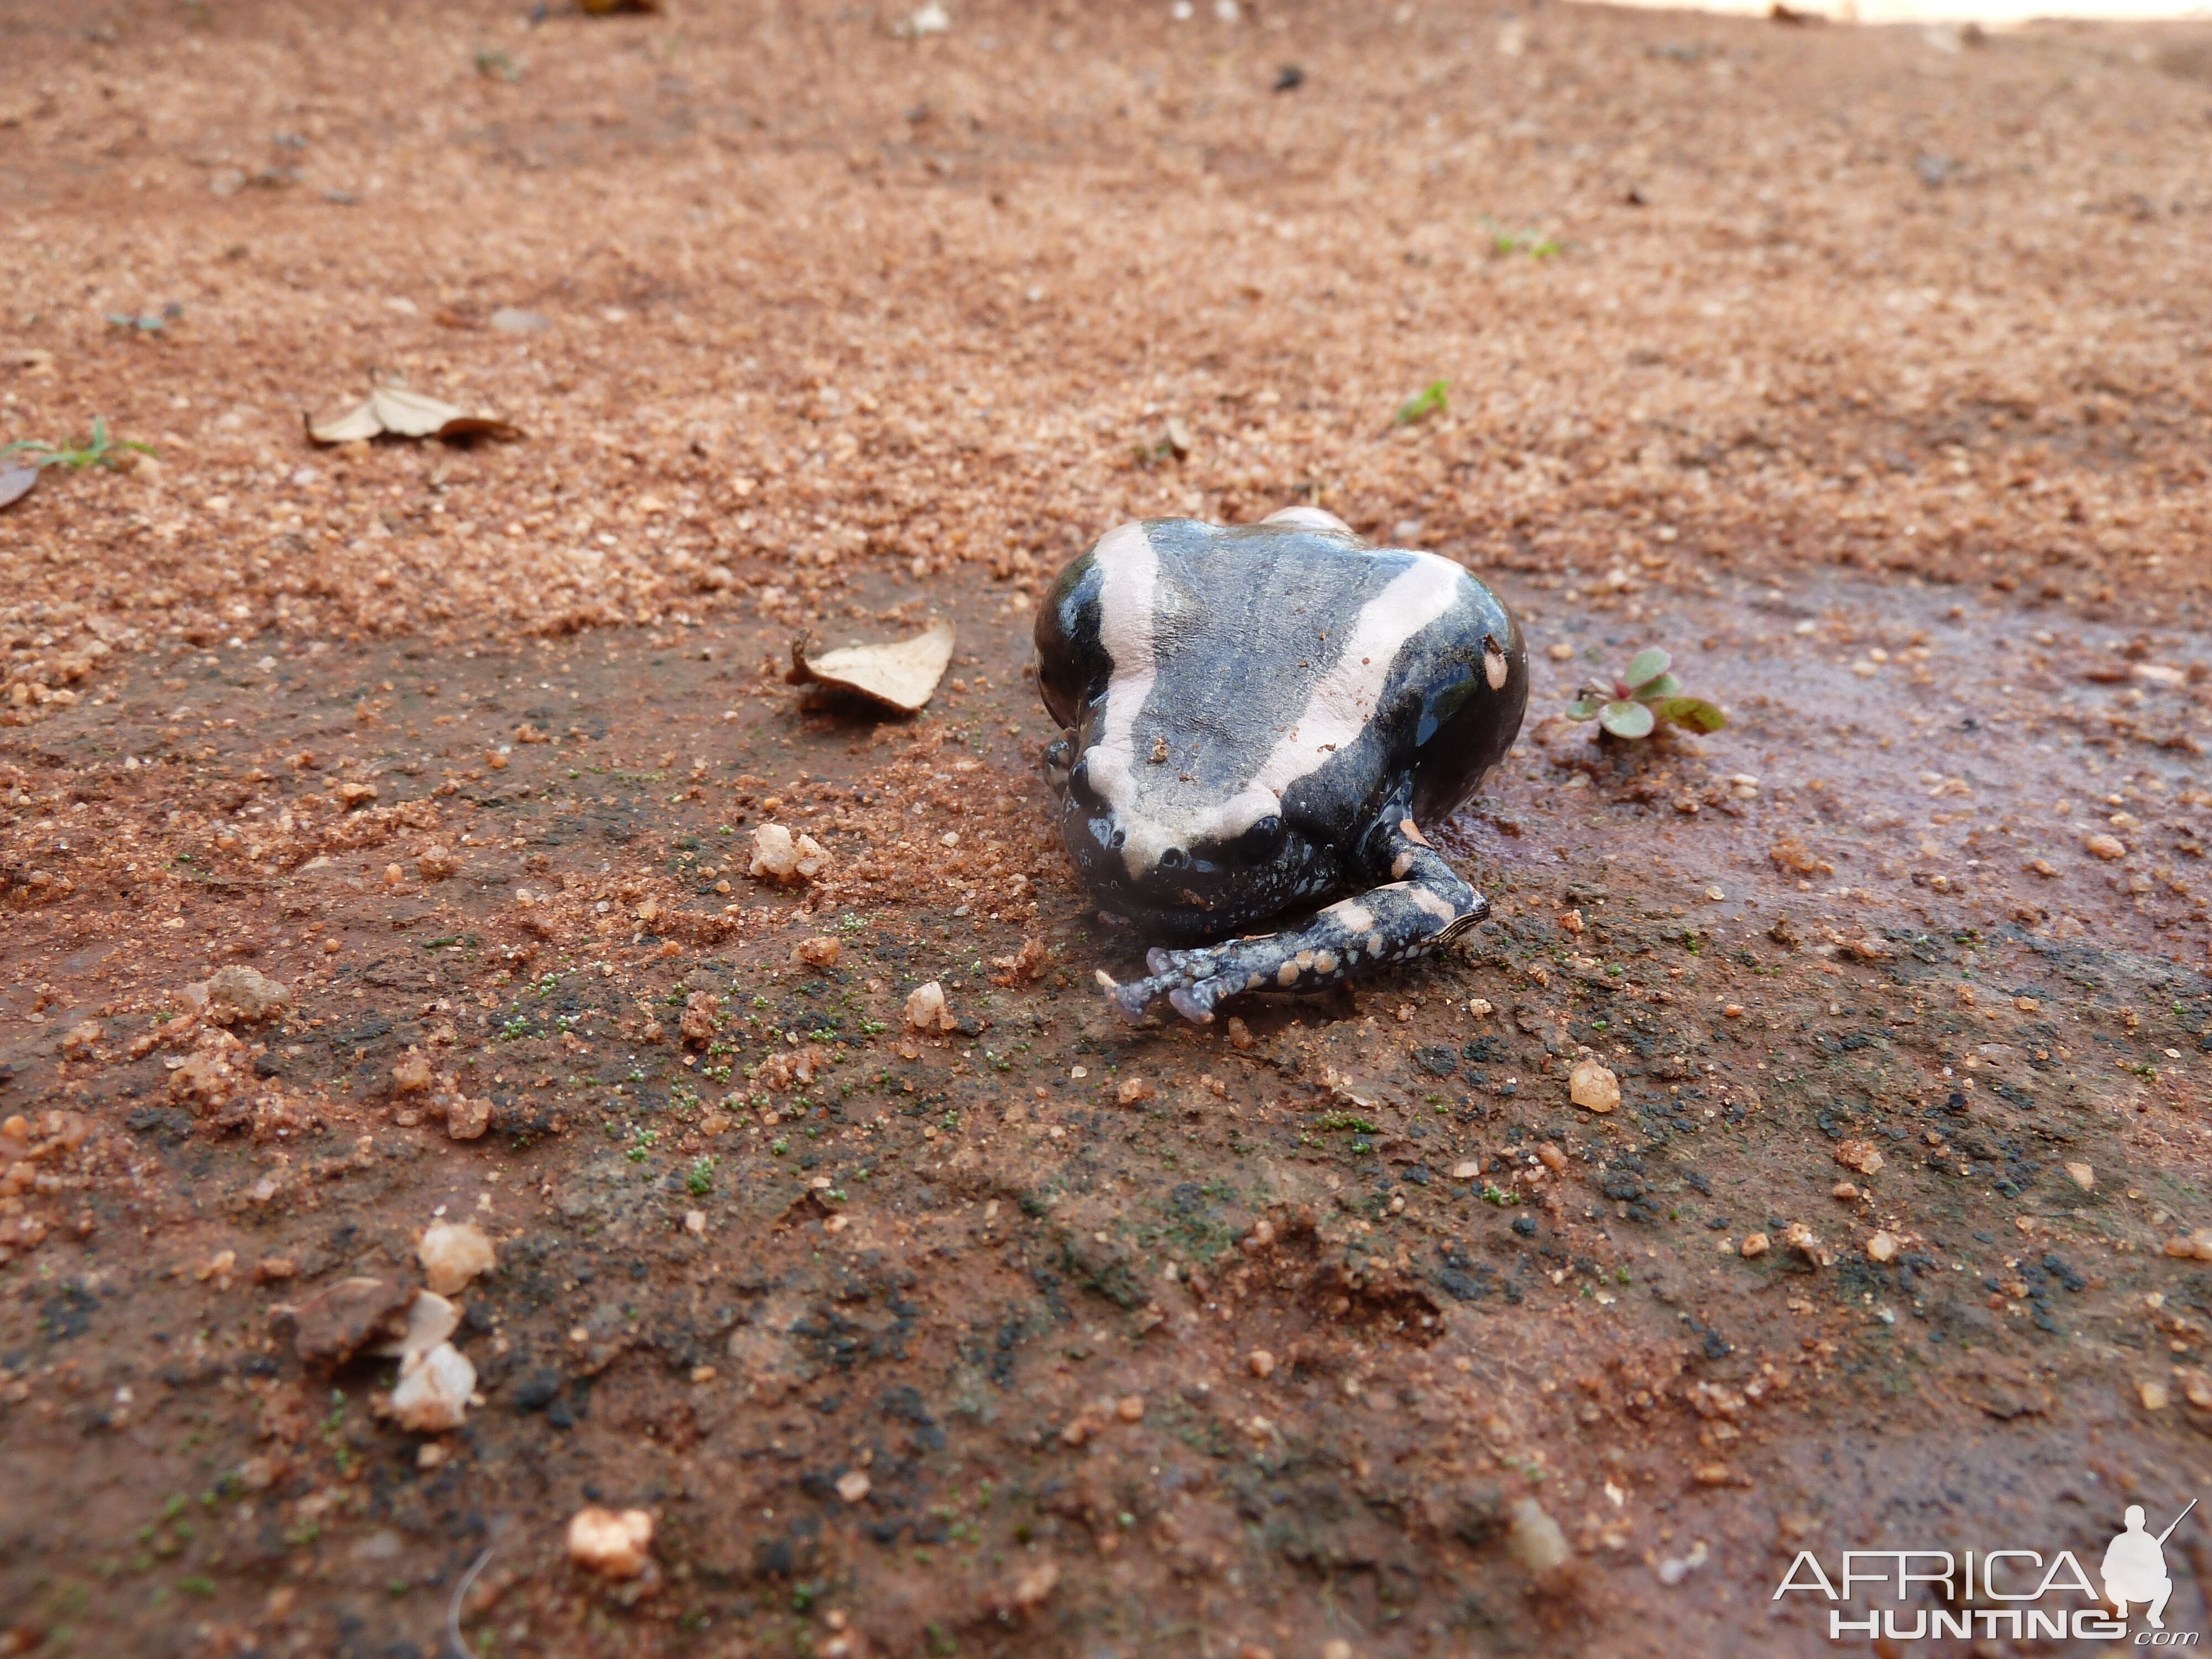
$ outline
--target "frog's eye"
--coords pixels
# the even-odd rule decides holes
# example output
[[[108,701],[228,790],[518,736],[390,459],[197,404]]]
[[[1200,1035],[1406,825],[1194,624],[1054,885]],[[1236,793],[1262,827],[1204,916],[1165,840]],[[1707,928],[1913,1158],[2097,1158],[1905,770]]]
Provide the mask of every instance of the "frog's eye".
[[[1069,780],[1073,757],[1073,733],[1065,733],[1046,748],[1042,757],[1042,769],[1049,782],[1055,787],[1065,787]]]
[[[1240,860],[1249,864],[1259,864],[1272,859],[1280,848],[1285,836],[1284,825],[1279,815],[1269,814],[1257,820],[1244,831],[1236,842],[1236,852]]]
[[[1100,805],[1100,799],[1093,785],[1087,753],[1075,760],[1067,775],[1066,786],[1070,794],[1086,806],[1094,808]]]

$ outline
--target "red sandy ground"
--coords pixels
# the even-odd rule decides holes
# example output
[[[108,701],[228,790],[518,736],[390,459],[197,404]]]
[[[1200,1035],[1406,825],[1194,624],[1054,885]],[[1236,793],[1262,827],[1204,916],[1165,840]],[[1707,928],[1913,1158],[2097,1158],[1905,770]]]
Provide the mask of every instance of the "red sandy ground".
[[[1766,1654],[1830,1651],[1825,1602],[1771,1592],[1799,1549],[2024,1547],[2097,1559],[2130,1500],[2164,1522],[2210,1483],[2204,1162],[2207,313],[2212,49],[2202,30],[2045,28],[1987,39],[1599,11],[1368,8],[967,7],[921,40],[878,9],[750,5],[617,16],[210,3],[0,9],[0,441],[71,439],[99,416],[155,458],[46,477],[0,518],[8,696],[0,716],[0,1652],[428,1655],[483,1549],[459,1622],[476,1654]],[[1134,957],[1086,915],[1048,831],[1026,627],[1042,581],[1107,526],[1136,513],[1248,518],[1294,499],[1468,562],[1520,608],[1541,656],[1529,732],[1474,811],[1436,833],[1498,901],[1467,958],[1211,1030],[1119,1026],[1089,987]],[[349,1274],[417,1285],[415,1239],[441,1207],[495,1238],[500,1266],[460,1296],[482,1403],[431,1437],[379,1414],[390,1362],[306,1363],[297,1310]],[[910,723],[806,708],[780,677],[793,634],[884,638],[936,613],[961,629],[939,699]],[[1603,750],[1556,713],[1578,684],[1656,639],[1733,722],[1698,742]],[[376,375],[517,423],[514,442],[310,447],[300,418],[352,403]],[[568,1564],[563,1529],[587,1502],[653,1515],[650,1571],[613,1583]],[[191,1014],[185,988],[229,963],[283,983],[282,1013],[223,1028]],[[773,820],[817,836],[831,863],[793,890],[747,876],[751,829]],[[2168,1546],[2177,1630],[2207,1619],[2195,1519]],[[1570,1106],[1576,1062],[1616,1073],[1617,1110]],[[960,1026],[914,1034],[900,1012],[933,979]],[[1393,412],[1438,379],[1449,408],[1402,426]]]

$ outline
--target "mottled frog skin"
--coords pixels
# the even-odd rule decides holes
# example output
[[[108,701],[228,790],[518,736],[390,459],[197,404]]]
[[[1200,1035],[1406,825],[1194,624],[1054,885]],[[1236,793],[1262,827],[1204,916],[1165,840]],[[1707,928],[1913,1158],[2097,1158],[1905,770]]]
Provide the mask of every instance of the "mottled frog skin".
[[[1146,979],[1123,985],[1098,975],[1112,1001],[1133,1020],[1162,994],[1187,1018],[1207,1022],[1221,999],[1251,990],[1309,992],[1442,948],[1487,914],[1487,904],[1421,835],[1468,800],[1518,734],[1528,687],[1522,633],[1506,605],[1456,563],[1426,552],[1372,546],[1326,512],[1297,507],[1244,527],[1159,519],[1119,526],[1061,572],[1042,601],[1034,629],[1040,692],[1064,735],[1048,751],[1067,851],[1101,912],[1152,942]]]

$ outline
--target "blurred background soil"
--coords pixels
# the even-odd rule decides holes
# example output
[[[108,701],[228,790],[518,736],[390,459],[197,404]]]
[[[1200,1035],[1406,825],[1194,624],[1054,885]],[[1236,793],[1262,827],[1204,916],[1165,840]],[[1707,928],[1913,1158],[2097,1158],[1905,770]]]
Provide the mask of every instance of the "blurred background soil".
[[[1872,29],[1578,7],[957,5],[945,21],[870,5],[674,4],[662,15],[190,1],[0,9],[0,442],[110,433],[155,453],[46,475],[0,518],[0,1652],[359,1656],[489,1655],[1794,1654],[1830,1650],[1826,1603],[1772,1591],[1801,1549],[2102,1549],[2130,1501],[2164,1522],[2212,1483],[2205,884],[2212,38],[2201,25]],[[1138,956],[1087,914],[1049,831],[1027,629],[1042,585],[1108,526],[1138,514],[1245,520],[1297,500],[1468,563],[1522,612],[1537,673],[1523,740],[1470,812],[1436,833],[1497,903],[1463,957],[1210,1028],[1121,1026],[1091,985]],[[458,1296],[477,1398],[442,1434],[391,1420],[392,1360],[303,1358],[303,1310],[348,1277],[411,1291],[433,1219],[474,1222],[499,1261]],[[812,704],[781,680],[793,638],[885,639],[937,615],[960,630],[946,684],[916,720]],[[1649,642],[1733,718],[1711,738],[1603,746],[1559,710]],[[349,407],[377,378],[515,423],[514,441],[312,446],[301,417]],[[653,1516],[650,1567],[619,1580],[570,1564],[565,1527],[589,1503]],[[749,875],[755,828],[811,835],[828,863],[791,885]],[[2169,1545],[2177,1629],[2205,1621],[2203,1532]],[[228,968],[281,983],[280,1007],[228,1012],[191,990]],[[1567,1073],[1594,1061],[1619,1084],[1612,1110],[1575,1108]],[[908,997],[935,981],[951,1025],[910,1030]]]

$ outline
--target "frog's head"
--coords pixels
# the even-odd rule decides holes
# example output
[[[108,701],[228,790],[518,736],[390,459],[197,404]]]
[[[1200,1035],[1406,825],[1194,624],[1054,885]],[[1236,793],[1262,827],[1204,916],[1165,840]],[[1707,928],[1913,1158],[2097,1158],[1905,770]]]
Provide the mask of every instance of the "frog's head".
[[[1204,757],[1220,744],[1196,738],[1180,756],[1162,754],[1164,734],[1132,753],[1112,731],[1102,732],[1103,709],[1089,711],[1048,759],[1061,779],[1061,838],[1082,879],[1103,909],[1127,920],[1147,939],[1194,939],[1221,937],[1329,890],[1340,878],[1338,855],[1287,823],[1279,798],[1261,785],[1228,790],[1218,769],[1204,765]]]

